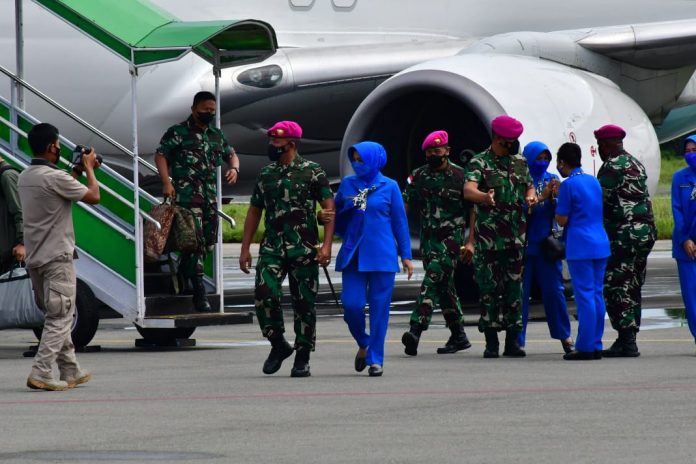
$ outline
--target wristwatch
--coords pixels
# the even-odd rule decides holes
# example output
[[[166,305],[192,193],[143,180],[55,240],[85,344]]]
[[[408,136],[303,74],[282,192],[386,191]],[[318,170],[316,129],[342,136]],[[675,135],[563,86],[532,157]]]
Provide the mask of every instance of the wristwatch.
[[[235,170],[239,175],[239,168],[237,167],[230,167],[230,170]]]

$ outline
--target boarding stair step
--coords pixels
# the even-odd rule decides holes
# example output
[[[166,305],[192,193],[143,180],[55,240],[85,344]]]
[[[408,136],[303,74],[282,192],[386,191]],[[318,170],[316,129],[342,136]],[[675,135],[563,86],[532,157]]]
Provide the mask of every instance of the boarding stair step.
[[[145,296],[146,311],[145,313],[146,317],[155,317],[183,315],[195,313],[192,299],[192,295],[176,295],[161,294],[157,295]],[[218,294],[207,294],[208,300],[213,313],[218,313],[220,308],[220,299]],[[209,313],[199,313],[202,314],[211,314]]]
[[[253,312],[235,312],[231,313],[192,313],[167,316],[151,317],[145,317],[146,325],[148,321],[165,320],[169,320],[173,321],[175,327],[180,328],[219,325],[246,324],[253,322]]]

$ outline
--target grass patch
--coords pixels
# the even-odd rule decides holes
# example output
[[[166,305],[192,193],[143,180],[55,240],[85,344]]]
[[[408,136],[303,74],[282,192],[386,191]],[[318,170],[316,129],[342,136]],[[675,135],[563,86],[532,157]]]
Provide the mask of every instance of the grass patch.
[[[223,243],[241,243],[243,234],[244,223],[249,206],[249,204],[239,204],[232,203],[223,206],[223,211],[235,219],[236,223],[236,228],[232,228],[227,221],[221,221],[223,225]],[[261,241],[265,230],[264,221],[265,210],[262,215],[258,229],[253,237],[252,242],[257,243]],[[324,234],[323,227],[319,227],[319,242],[323,242]],[[334,241],[338,241],[338,238],[334,238]]]
[[[669,195],[657,195],[652,198],[653,210],[657,229],[658,239],[671,239],[674,224],[671,207],[671,199]]]

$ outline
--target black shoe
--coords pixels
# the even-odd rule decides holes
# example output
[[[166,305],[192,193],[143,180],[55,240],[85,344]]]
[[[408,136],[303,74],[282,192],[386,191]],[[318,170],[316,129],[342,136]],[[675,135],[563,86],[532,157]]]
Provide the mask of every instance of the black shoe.
[[[412,356],[416,356],[420,337],[423,330],[420,324],[411,324],[409,331],[404,333],[402,337],[402,343],[405,347],[404,351],[406,355]]]
[[[450,324],[451,335],[444,347],[437,348],[437,354],[451,354],[459,351],[469,349],[471,345],[461,323]]]
[[[499,358],[499,348],[498,333],[496,329],[485,329],[484,332],[486,344],[483,356],[485,358]]]
[[[378,377],[382,376],[383,372],[383,370],[382,366],[376,366],[378,367],[371,366],[368,371],[369,376],[372,377]]]
[[[310,352],[310,348],[302,346],[297,349],[295,357],[294,364],[291,370],[291,377],[307,377],[311,376],[309,362]]]
[[[355,371],[360,372],[364,371],[367,366],[366,358],[364,357],[360,357],[356,355],[354,363]]]
[[[574,361],[575,360],[592,360],[597,359],[594,352],[586,352],[572,351],[572,352],[565,354],[563,357],[564,360]]]
[[[567,354],[571,352],[575,349],[574,343],[572,342],[569,343],[565,341],[561,341],[564,352],[565,353]]]
[[[285,339],[281,333],[271,339],[272,348],[270,353],[263,366],[263,372],[268,375],[273,374],[279,370],[283,361],[289,357],[293,353],[293,349]]]
[[[594,359],[597,360],[601,360],[603,356],[601,350],[595,350],[594,353]]]
[[[632,328],[625,328],[619,329],[619,335],[618,337],[609,349],[603,351],[602,353],[604,357],[636,357],[640,356],[640,352],[638,350],[636,342],[636,329],[631,327]]]
[[[506,333],[505,346],[503,356],[508,357],[526,357],[526,352],[519,346],[517,333],[508,330]]]
[[[191,278],[191,280],[193,291],[193,304],[196,311],[201,312],[211,312],[212,310],[207,298],[207,292],[204,284],[202,275],[196,275],[195,277]]]

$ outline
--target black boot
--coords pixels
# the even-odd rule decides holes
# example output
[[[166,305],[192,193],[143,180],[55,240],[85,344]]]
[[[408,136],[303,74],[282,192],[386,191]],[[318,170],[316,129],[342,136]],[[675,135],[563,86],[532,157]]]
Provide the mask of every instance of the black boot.
[[[199,312],[211,312],[212,310],[207,298],[207,294],[203,280],[203,275],[197,275],[191,279],[193,290],[193,302],[195,310]]]
[[[484,333],[486,342],[485,350],[483,356],[485,358],[499,358],[499,350],[498,331],[495,329],[488,328],[490,329],[485,329]]]
[[[636,329],[632,327],[627,328],[621,328],[618,332],[618,337],[609,349],[603,350],[602,355],[605,357],[636,357],[640,356],[640,352],[638,350],[636,342]]]
[[[309,363],[310,353],[310,348],[304,346],[300,346],[296,351],[295,359],[294,364],[291,370],[291,377],[307,377],[311,376]]]
[[[437,354],[448,354],[455,353],[461,350],[465,350],[471,347],[471,344],[468,339],[461,322],[450,323],[449,328],[452,334],[444,346],[437,349]]]
[[[416,356],[420,337],[423,330],[422,326],[418,323],[412,323],[408,332],[405,332],[402,337],[402,342],[405,347],[404,351],[406,355],[412,356]]]
[[[509,330],[506,331],[505,346],[503,356],[510,357],[526,357],[526,352],[519,346],[518,339],[518,334]]]
[[[266,374],[273,374],[279,370],[283,361],[293,353],[293,349],[285,339],[282,333],[269,337],[272,347],[270,353],[263,366],[263,372]]]

